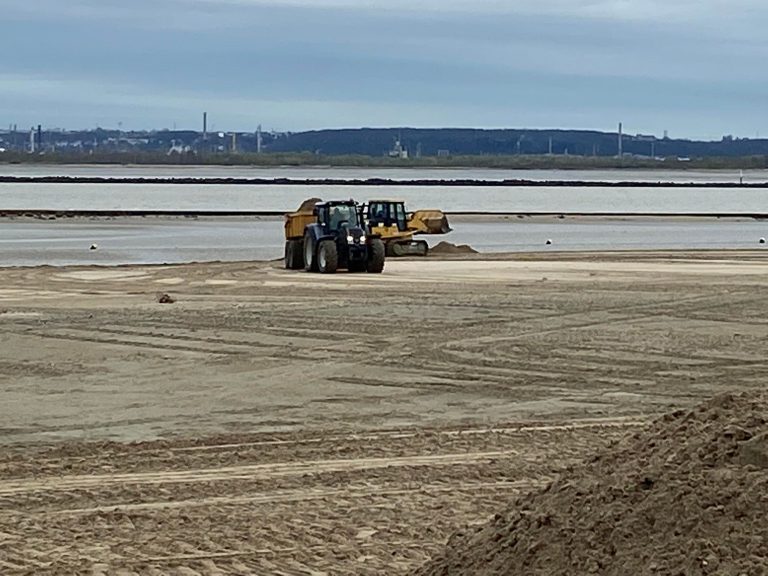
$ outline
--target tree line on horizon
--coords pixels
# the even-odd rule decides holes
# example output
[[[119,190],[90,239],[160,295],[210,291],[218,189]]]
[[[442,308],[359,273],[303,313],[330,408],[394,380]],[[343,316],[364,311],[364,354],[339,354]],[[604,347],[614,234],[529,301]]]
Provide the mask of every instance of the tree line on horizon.
[[[599,166],[655,164],[662,161],[703,163],[727,166],[740,163],[747,167],[765,167],[768,154],[768,139],[740,139],[727,136],[718,141],[706,141],[660,138],[650,135],[623,135],[622,140],[622,157],[618,158],[619,146],[617,133],[577,130],[363,128],[306,131],[293,133],[264,133],[246,132],[205,134],[192,130],[136,132],[100,129],[81,131],[42,130],[36,134],[6,131],[0,133],[0,161],[33,161],[32,156],[45,156],[49,162],[61,157],[78,157],[82,161],[167,162],[261,164],[269,165],[278,162],[305,164],[334,162],[349,165],[428,165],[528,166],[533,164],[546,166],[593,165]],[[262,154],[257,154],[259,136]],[[35,154],[29,152],[34,140]]]

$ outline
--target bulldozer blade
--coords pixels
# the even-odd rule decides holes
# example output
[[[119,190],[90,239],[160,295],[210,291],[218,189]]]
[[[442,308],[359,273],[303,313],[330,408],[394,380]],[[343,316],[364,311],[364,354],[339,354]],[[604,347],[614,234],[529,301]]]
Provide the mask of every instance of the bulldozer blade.
[[[452,230],[449,225],[448,221],[447,216],[444,215],[440,218],[432,218],[425,221],[426,226],[429,234],[446,234]]]
[[[445,234],[451,231],[447,216],[441,210],[420,210],[413,213],[410,223],[410,225],[416,234]]]

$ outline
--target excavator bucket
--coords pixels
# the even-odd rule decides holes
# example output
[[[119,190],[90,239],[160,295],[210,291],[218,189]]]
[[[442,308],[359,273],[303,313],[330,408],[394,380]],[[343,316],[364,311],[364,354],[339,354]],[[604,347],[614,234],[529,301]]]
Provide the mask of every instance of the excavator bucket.
[[[446,214],[439,210],[419,210],[411,213],[408,223],[408,228],[414,231],[415,234],[445,234],[451,231]]]

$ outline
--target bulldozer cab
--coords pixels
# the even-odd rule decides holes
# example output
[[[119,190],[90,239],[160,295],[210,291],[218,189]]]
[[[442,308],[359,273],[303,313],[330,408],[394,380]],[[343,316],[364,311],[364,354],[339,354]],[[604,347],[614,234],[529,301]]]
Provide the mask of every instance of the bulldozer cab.
[[[408,229],[408,220],[404,202],[388,200],[390,201],[375,200],[368,203],[368,221],[371,228],[379,226],[396,226],[400,232],[406,232]]]

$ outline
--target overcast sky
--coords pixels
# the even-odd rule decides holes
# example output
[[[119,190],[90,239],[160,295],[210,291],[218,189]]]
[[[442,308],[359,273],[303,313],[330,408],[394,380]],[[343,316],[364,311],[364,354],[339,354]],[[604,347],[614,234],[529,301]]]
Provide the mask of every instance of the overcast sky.
[[[0,126],[85,128],[101,127],[201,129],[203,110],[213,130],[289,130],[373,126],[615,129],[621,119],[627,132],[714,139],[726,134],[768,137],[768,2],[761,0],[258,0],[0,0],[3,28],[0,61]]]

